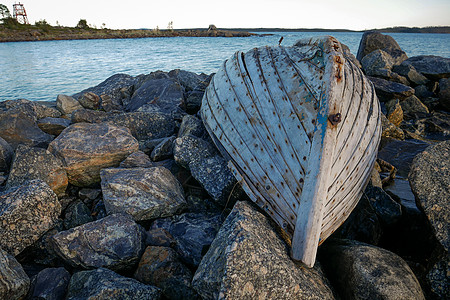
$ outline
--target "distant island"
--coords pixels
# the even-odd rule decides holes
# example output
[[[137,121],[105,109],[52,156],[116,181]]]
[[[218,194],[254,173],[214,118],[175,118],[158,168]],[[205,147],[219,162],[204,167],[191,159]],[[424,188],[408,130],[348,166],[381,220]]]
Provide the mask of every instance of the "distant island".
[[[345,29],[332,29],[316,28],[312,29],[304,28],[295,29],[279,28],[233,28],[231,29],[221,28],[211,25],[207,28],[181,29],[172,29],[170,28],[162,30],[158,28],[154,29],[132,29],[122,30],[102,28],[100,29],[90,27],[85,20],[81,19],[76,27],[52,26],[44,20],[35,23],[35,25],[28,25],[20,24],[14,18],[3,19],[3,24],[0,24],[0,42],[36,41],[55,40],[99,39],[130,38],[161,37],[176,37],[180,36],[189,37],[247,37],[263,32],[267,33],[274,32],[362,32],[370,30],[356,31]],[[440,27],[425,27],[421,28],[415,27],[397,27],[378,29],[372,29],[380,32],[389,33],[397,32],[406,33],[450,33],[450,26],[442,26]]]

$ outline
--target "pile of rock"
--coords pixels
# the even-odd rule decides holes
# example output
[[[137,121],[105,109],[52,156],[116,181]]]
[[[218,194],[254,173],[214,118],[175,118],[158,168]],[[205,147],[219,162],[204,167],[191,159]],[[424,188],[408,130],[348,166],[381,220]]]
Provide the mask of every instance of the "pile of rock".
[[[197,115],[203,94],[212,76],[177,70],[166,73],[161,71],[135,77],[122,74],[114,75],[99,85],[72,96],[58,95],[56,102],[40,103],[22,100],[0,102],[0,169],[1,175],[0,217],[0,298],[61,299],[125,298],[130,299],[238,299],[242,298],[289,299],[381,298],[386,299],[425,299],[422,289],[431,297],[448,297],[446,282],[448,243],[448,167],[449,141],[432,146],[415,159],[411,168],[411,184],[423,211],[408,205],[403,194],[383,190],[378,172],[373,172],[373,178],[358,206],[340,230],[320,248],[318,260],[313,269],[304,268],[289,259],[289,245],[271,220],[249,202],[227,167],[227,163],[215,147]],[[384,130],[384,158],[396,166],[385,150],[409,142],[389,139],[395,131],[401,139],[415,137],[423,148],[435,142],[428,140],[431,126],[424,129],[412,121],[420,117],[424,124],[440,125],[433,133],[445,140],[445,125],[435,123],[446,113],[436,110],[444,107],[449,100],[445,82],[439,79],[440,89],[430,89],[437,75],[431,75],[419,67],[418,59],[408,59],[398,46],[387,45],[385,36],[372,33],[363,36],[360,51],[364,70],[370,75],[385,106],[389,111]],[[417,98],[412,87],[403,84],[426,87],[427,97]],[[424,77],[421,82],[410,79]],[[407,67],[409,72],[397,71]]]

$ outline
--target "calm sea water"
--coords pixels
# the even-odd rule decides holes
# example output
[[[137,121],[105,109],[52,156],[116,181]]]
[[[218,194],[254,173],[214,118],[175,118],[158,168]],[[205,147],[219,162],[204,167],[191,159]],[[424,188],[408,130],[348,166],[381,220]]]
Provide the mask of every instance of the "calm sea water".
[[[71,95],[89,87],[96,85],[112,75],[122,73],[133,75],[146,74],[158,70],[169,71],[177,68],[200,73],[214,73],[223,61],[239,50],[247,51],[255,47],[270,45],[277,45],[280,37],[284,37],[282,45],[291,45],[300,38],[329,34],[348,46],[356,56],[362,33],[276,33],[271,36],[260,36],[241,38],[198,38],[187,37],[165,38],[122,39],[31,42],[0,43],[0,101],[22,98],[35,101],[44,101],[55,100],[58,94]],[[408,56],[427,55],[435,55],[450,57],[450,34],[402,34],[391,34]]]

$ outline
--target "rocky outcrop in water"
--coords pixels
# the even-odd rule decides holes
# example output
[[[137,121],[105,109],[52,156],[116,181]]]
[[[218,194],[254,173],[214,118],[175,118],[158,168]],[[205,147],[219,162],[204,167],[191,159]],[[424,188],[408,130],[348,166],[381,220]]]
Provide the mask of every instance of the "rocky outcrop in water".
[[[368,299],[372,298],[397,299],[448,299],[448,204],[448,138],[450,134],[447,59],[435,57],[408,57],[391,38],[379,34],[369,33],[364,36],[358,56],[381,101],[383,131],[377,168],[372,171],[371,180],[359,203],[347,220],[319,249],[320,254],[315,268],[307,269],[293,262],[289,256],[289,242],[265,214],[251,204],[228,169],[226,160],[216,148],[197,114],[203,94],[212,76],[179,70],[135,76],[117,74],[96,86],[71,96],[59,95],[53,103],[43,104],[22,100],[0,102],[0,173],[0,257],[0,298],[39,297],[49,299],[109,298],[144,299],[212,299],[265,298]],[[345,58],[356,61],[348,51]]]

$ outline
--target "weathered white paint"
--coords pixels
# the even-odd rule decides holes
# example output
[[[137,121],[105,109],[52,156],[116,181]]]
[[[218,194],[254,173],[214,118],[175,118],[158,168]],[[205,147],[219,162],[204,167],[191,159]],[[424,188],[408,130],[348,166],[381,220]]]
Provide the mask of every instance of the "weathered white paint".
[[[375,158],[380,136],[379,104],[372,86],[359,69],[344,57],[340,43],[331,36],[300,41],[293,47],[270,47],[256,48],[246,53],[238,52],[223,64],[212,80],[204,95],[201,112],[202,118],[208,131],[224,156],[230,159],[229,166],[235,176],[251,199],[271,216],[277,224],[292,237],[292,258],[303,262],[308,266],[313,266],[318,245],[332,233],[345,220],[357,203],[365,185]],[[327,119],[337,113],[341,113],[341,122],[333,124]]]

